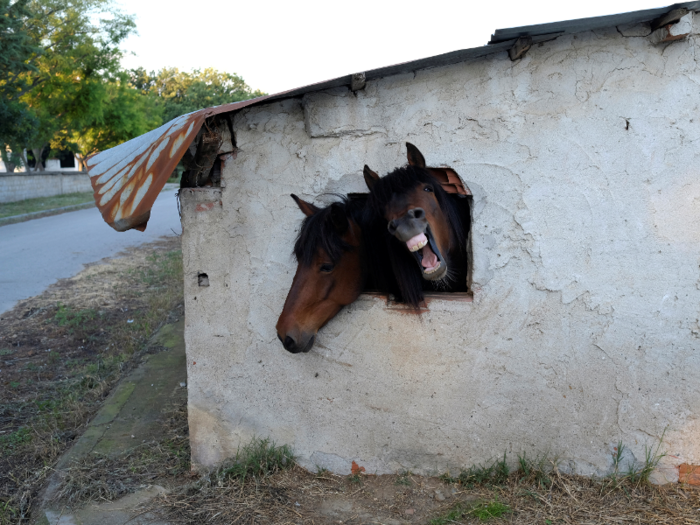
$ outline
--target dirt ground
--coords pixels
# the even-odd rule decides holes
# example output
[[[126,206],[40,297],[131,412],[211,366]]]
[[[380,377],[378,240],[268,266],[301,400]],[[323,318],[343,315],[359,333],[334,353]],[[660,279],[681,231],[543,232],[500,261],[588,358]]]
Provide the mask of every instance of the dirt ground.
[[[306,472],[273,447],[247,452],[213,472],[197,473],[190,471],[186,400],[183,396],[164,409],[166,423],[162,439],[142,444],[118,457],[93,457],[72,466],[58,494],[71,507],[113,500],[151,486],[162,486],[166,491],[134,511],[134,516],[147,515],[171,524],[419,524],[444,525],[457,523],[568,524],[700,524],[700,489],[685,485],[651,486],[639,475],[622,475],[597,480],[559,472],[554,461],[519,461],[494,462],[440,478],[416,476],[409,472],[383,476],[366,475],[359,466],[351,476]],[[182,316],[182,274],[178,238],[133,250],[90,266],[73,278],[63,280],[39,296],[23,302],[0,318],[0,525],[28,523],[37,518],[36,499],[59,456],[69,448],[120,378],[136,366],[143,354],[160,351],[147,341],[160,326]]]
[[[0,315],[0,523],[23,523],[30,516],[35,498],[57,459],[84,430],[86,424],[120,377],[135,365],[146,348],[148,337],[175,311],[182,311],[182,289],[180,239],[174,237],[137,248],[91,265],[74,277],[61,280],[40,295],[21,302],[12,310]]]

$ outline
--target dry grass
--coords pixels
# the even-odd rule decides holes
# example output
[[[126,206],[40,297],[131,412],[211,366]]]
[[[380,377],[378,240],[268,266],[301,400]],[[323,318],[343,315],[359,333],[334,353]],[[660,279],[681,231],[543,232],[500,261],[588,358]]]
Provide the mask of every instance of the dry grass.
[[[119,456],[113,457],[94,454],[70,465],[65,471],[65,477],[52,499],[73,505],[91,501],[111,501],[155,482],[162,484],[172,484],[178,477],[189,476],[190,466],[190,454],[186,405],[186,393],[182,391],[181,398],[164,410],[164,439],[142,444]]]
[[[0,326],[0,498],[0,525],[26,523],[31,515],[33,502],[58,458],[84,430],[87,422],[98,409],[116,382],[136,364],[145,351],[158,351],[146,348],[148,339],[182,304],[182,271],[178,237],[143,246],[118,257],[89,267],[73,278],[61,280],[41,295],[22,302],[13,310],[2,315]]]
[[[248,524],[252,523],[301,524],[427,523],[434,525],[492,523],[507,523],[523,525],[574,524],[584,525],[637,524],[679,525],[700,523],[700,490],[680,485],[654,486],[636,476],[620,476],[597,479],[561,473],[554,462],[541,461],[521,463],[517,471],[510,473],[491,471],[489,479],[451,483],[442,479],[417,476],[408,473],[392,476],[362,475],[361,483],[354,483],[351,476],[336,476],[325,472],[313,474],[298,467],[277,470],[273,473],[242,478],[225,476],[226,467],[218,469],[160,496],[142,510],[159,516],[172,524]],[[483,471],[483,467],[476,467],[470,471]]]

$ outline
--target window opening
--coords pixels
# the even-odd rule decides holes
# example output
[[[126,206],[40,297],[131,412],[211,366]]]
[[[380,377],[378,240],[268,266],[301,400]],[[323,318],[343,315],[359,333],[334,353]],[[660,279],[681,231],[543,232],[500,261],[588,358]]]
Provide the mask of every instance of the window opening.
[[[426,304],[434,299],[470,302],[473,298],[472,287],[472,276],[473,260],[471,232],[471,214],[473,199],[471,191],[464,184],[456,171],[448,167],[434,168],[428,166],[427,170],[438,180],[450,199],[456,204],[466,237],[464,258],[466,266],[466,278],[459,281],[451,292],[436,291],[429,282],[425,282],[424,296]],[[411,307],[398,301],[386,290],[379,290],[366,286],[362,294],[382,297],[386,297],[388,309],[403,310],[408,309],[414,311]],[[368,200],[369,193],[349,193],[348,198],[355,200]],[[422,307],[421,311],[427,309]]]

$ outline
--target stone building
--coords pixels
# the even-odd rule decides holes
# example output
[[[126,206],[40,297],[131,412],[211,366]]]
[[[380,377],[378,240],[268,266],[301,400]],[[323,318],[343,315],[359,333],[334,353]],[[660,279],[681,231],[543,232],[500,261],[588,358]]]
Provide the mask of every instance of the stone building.
[[[613,448],[621,441],[638,460],[663,437],[664,458],[656,480],[677,480],[679,464],[700,465],[700,70],[699,65],[700,1],[655,10],[496,31],[488,45],[345,77],[269,97],[203,110],[180,118],[144,136],[92,158],[89,167],[105,220],[118,229],[143,228],[155,195],[181,158],[199,167],[192,185],[208,185],[182,190],[189,404],[193,464],[207,466],[224,460],[255,435],[292,445],[302,465],[348,474],[353,460],[370,472],[442,472],[507,454],[550,454],[562,459],[562,468],[598,475],[611,469]],[[422,316],[409,315],[389,297],[367,293],[324,326],[309,354],[288,354],[277,340],[275,325],[296,268],[291,251],[302,216],[289,193],[323,204],[327,192],[366,193],[361,170],[366,163],[382,175],[405,162],[405,141],[418,145],[429,165],[453,168],[472,194],[470,238],[473,262],[469,296],[432,295]]]

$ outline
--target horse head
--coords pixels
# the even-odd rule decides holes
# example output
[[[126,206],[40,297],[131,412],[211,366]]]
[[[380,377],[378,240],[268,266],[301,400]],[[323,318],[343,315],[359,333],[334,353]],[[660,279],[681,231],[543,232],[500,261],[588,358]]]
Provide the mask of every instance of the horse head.
[[[295,243],[294,252],[298,266],[282,312],[276,326],[278,337],[286,350],[293,353],[308,352],[313,346],[317,332],[346,305],[352,303],[361,293],[366,277],[366,272],[363,257],[363,242],[360,221],[365,203],[351,201],[347,198],[321,209],[293,195],[291,196],[306,216]]]
[[[461,222],[455,208],[438,180],[432,176],[423,156],[417,148],[407,142],[408,166],[397,169],[381,178],[366,165],[364,171],[365,180],[370,190],[370,205],[376,216],[381,216],[389,234],[397,241],[392,244],[392,250],[401,250],[413,259],[422,279],[435,282],[447,279],[452,271],[451,260],[457,258],[463,244]]]

